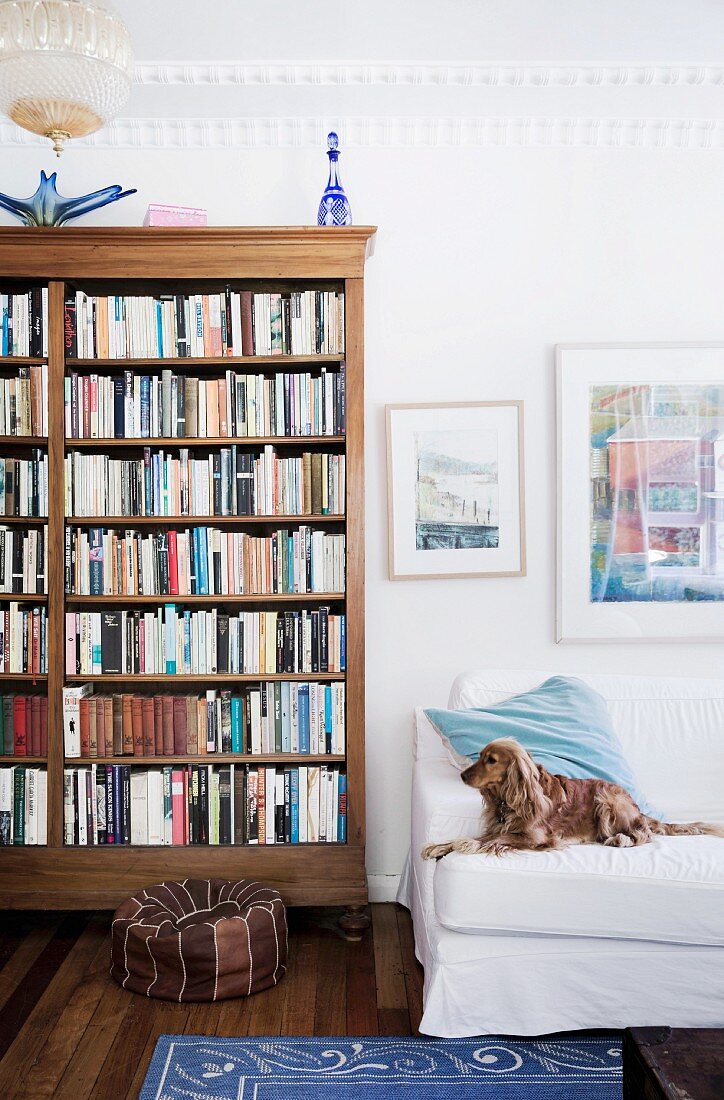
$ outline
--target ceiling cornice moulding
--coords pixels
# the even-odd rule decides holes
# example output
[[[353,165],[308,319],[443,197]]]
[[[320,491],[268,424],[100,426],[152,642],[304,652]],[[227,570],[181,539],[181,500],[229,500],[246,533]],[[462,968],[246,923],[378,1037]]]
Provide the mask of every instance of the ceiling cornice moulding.
[[[559,147],[570,148],[724,150],[724,119],[551,117],[395,117],[381,116],[348,118],[288,117],[173,119],[119,119],[87,138],[73,140],[73,148],[186,150],[197,149],[323,148],[328,130],[336,128],[345,147],[377,147],[403,149],[467,147]],[[45,146],[45,140],[6,121],[0,123],[0,146]]]
[[[140,85],[179,85],[202,86],[265,85],[297,86],[372,85],[541,88],[557,87],[724,86],[724,64],[709,65],[637,64],[497,64],[474,62],[352,61],[273,61],[140,61],[135,66],[135,82]]]

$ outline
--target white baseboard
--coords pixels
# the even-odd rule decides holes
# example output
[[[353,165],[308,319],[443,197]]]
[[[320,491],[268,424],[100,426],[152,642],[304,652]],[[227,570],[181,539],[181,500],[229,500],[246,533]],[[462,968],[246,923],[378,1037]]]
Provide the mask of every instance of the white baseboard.
[[[388,902],[395,902],[400,880],[400,875],[372,874],[368,876],[368,885],[369,899],[371,903]]]

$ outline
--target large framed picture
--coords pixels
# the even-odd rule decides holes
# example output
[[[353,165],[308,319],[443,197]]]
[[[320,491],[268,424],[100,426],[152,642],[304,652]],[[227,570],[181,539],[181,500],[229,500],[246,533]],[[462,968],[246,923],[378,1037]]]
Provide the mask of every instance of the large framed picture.
[[[387,405],[389,545],[390,579],[486,576],[519,576],[525,573],[523,442],[523,404],[519,401],[501,402]]]
[[[724,638],[724,345],[559,345],[557,351],[558,429],[558,641],[689,639],[705,641]]]

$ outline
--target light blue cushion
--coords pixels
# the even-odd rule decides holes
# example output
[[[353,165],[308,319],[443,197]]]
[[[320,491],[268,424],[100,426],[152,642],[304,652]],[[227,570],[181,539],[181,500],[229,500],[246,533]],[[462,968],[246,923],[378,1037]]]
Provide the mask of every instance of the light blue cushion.
[[[600,778],[619,785],[629,792],[644,813],[657,816],[638,787],[613,729],[605,699],[577,678],[557,676],[549,679],[533,690],[514,696],[495,706],[456,711],[429,709],[425,713],[442,738],[458,765],[466,766],[490,742],[502,737],[513,737],[550,773],[572,778]]]

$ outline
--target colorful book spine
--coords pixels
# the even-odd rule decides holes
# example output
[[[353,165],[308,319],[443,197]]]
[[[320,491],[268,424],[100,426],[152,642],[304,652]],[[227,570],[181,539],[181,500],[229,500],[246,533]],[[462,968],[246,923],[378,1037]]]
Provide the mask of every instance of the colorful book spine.
[[[37,846],[47,844],[47,772],[45,768],[22,764],[9,767],[0,767],[0,846]]]
[[[140,295],[131,297],[92,295],[80,290],[65,299],[65,353],[72,358],[148,358],[226,357],[230,355],[296,356],[337,355],[344,351],[344,295],[334,290],[308,290],[280,293],[241,291],[228,287],[221,293],[153,297]],[[2,346],[21,349],[35,347],[27,321],[28,295],[0,295],[3,313]],[[3,351],[3,354],[35,354],[31,351]],[[43,317],[47,316],[47,303],[40,320],[44,332]]]
[[[341,673],[345,670],[342,646],[344,616],[325,606],[312,610],[220,613],[215,610],[190,610],[169,602],[150,611],[132,610],[93,612],[66,612],[66,674],[71,675],[220,675],[311,674]],[[37,658],[33,652],[27,671],[45,672],[44,649]],[[31,613],[20,609],[10,617],[10,628],[27,621]],[[10,640],[10,653],[17,652],[18,645]]]
[[[34,287],[29,290],[0,293],[0,357],[46,357],[48,352],[47,329],[48,307],[48,287]]]
[[[70,516],[125,516],[342,515],[346,506],[346,466],[344,454],[312,452],[293,457],[279,457],[271,444],[255,455],[233,445],[199,458],[182,446],[177,452],[145,448],[143,457],[118,459],[102,453],[67,452],[65,460],[65,515]],[[6,514],[48,514],[44,512],[19,512],[18,507],[47,508],[47,459],[36,462],[38,476],[45,479],[36,503],[35,494],[28,503],[22,494],[13,511],[6,502]],[[18,460],[6,460],[6,493],[8,497],[7,477],[23,476],[17,467]]]
[[[346,774],[339,768],[220,765],[189,763],[162,767],[135,767],[116,765],[65,768],[64,776],[64,833],[66,845],[87,846],[102,844],[141,846],[156,844],[177,846],[198,845],[257,845],[346,842]],[[45,835],[38,811],[26,811],[29,799],[34,807],[45,794],[35,770],[28,779],[29,768],[0,769],[0,843],[43,843]]]
[[[205,595],[343,593],[345,586],[346,543],[344,534],[332,534],[303,525],[298,528],[278,530],[269,536],[259,536],[207,526],[150,533],[135,529],[67,527],[65,551],[66,590],[69,594],[92,595]],[[22,532],[0,528],[0,590],[31,592],[45,588],[45,531]]]
[[[298,753],[302,755],[345,755],[345,683],[304,683],[277,681],[243,688],[239,693],[211,689],[201,694],[180,694],[104,693],[93,690],[93,684],[71,685],[63,689],[63,718],[66,758],[89,758],[126,755],[135,756],[231,754]],[[9,755],[25,754],[27,728],[27,754],[35,756],[47,754],[47,699],[43,696],[11,696],[0,697],[0,750]],[[19,737],[16,715],[23,713],[23,732]],[[297,729],[293,729],[294,714],[297,718]]]

